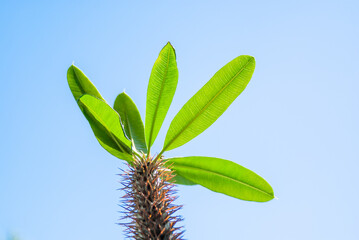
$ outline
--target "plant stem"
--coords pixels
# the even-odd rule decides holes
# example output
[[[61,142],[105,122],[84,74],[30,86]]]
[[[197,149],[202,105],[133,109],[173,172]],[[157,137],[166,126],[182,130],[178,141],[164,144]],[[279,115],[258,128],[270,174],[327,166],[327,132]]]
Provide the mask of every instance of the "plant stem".
[[[122,224],[127,227],[127,236],[136,240],[180,240],[182,233],[179,227],[175,227],[176,223],[181,220],[179,216],[174,216],[174,213],[179,210],[181,206],[174,205],[173,202],[176,198],[174,195],[174,184],[169,181],[173,178],[173,172],[165,167],[165,161],[161,158],[155,160],[144,155],[142,157],[134,159],[133,166],[129,165],[129,170],[124,174],[123,189],[126,193],[124,197],[125,201],[123,206],[126,211],[126,218],[130,218],[132,221]]]

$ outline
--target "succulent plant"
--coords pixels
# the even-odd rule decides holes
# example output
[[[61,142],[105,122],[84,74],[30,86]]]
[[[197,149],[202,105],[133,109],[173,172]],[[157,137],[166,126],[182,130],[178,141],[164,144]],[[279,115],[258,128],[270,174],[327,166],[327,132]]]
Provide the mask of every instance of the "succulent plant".
[[[81,70],[73,65],[68,69],[67,78],[71,91],[81,110],[87,119],[97,139],[102,147],[117,158],[127,161],[128,168],[123,175],[124,205],[124,218],[131,220],[125,224],[127,236],[136,239],[173,239],[181,239],[183,233],[182,228],[176,225],[182,219],[174,214],[181,207],[174,204],[175,197],[174,184],[193,185],[199,184],[213,191],[225,194],[229,196],[248,201],[265,202],[274,198],[273,189],[263,178],[250,170],[231,161],[218,158],[199,156],[166,158],[163,153],[181,146],[197,136],[215,122],[246,87],[252,76],[255,66],[255,61],[253,57],[245,55],[239,56],[228,63],[223,67],[192,97],[185,104],[173,119],[167,132],[162,150],[157,154],[151,155],[151,148],[158,134],[172,101],[178,82],[178,73],[175,50],[168,42],[161,51],[151,71],[147,92],[145,126],[135,104],[126,93],[119,94],[115,101],[113,108],[107,103],[94,86]]]

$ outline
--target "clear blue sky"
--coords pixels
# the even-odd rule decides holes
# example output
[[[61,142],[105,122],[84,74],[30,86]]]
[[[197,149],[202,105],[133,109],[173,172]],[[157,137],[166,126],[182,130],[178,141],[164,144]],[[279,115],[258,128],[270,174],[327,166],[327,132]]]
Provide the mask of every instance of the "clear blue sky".
[[[255,73],[247,88],[218,121],[204,133],[184,146],[169,152],[166,156],[185,156],[192,155],[220,157],[234,161],[254,171],[265,178],[273,187],[279,199],[266,203],[246,202],[212,192],[199,186],[191,187],[180,186],[178,203],[182,204],[186,239],[197,240],[245,239],[250,240],[268,239],[279,240],[355,240],[359,239],[358,175],[359,161],[359,26],[358,1],[141,1],[15,1],[3,0],[0,4],[0,79],[1,83],[0,106],[0,239],[4,240],[9,232],[17,233],[23,240],[73,240],[124,239],[123,228],[115,224],[121,216],[118,204],[121,194],[118,174],[125,165],[101,148],[75,102],[67,85],[66,71],[73,61],[88,75],[109,103],[113,103],[118,93],[124,90],[133,98],[144,117],[146,89],[151,68],[161,48],[170,40],[176,49],[179,72],[179,83],[173,102],[153,150],[159,151],[171,120],[184,103],[222,66],[238,55],[246,54],[254,56],[257,62]]]

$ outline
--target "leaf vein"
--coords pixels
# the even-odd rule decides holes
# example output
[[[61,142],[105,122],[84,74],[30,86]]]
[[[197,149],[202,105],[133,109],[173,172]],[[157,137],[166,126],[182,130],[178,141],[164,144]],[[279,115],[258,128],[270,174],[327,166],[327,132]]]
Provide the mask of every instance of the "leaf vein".
[[[195,121],[208,107],[228,86],[246,67],[252,60],[251,58],[235,75],[217,94],[199,111],[195,116],[195,117],[190,120],[181,130],[181,131],[177,133],[167,145],[163,148],[162,152],[164,152],[179,136]]]
[[[271,197],[273,197],[274,196],[258,188],[246,183],[233,178],[229,177],[217,172],[207,170],[202,168],[196,167],[192,167],[187,165],[183,165],[177,164],[178,165],[182,166],[180,167],[195,169],[214,174],[222,177],[227,178],[238,183],[250,188],[251,188],[260,192]],[[176,168],[175,166],[174,169]]]
[[[153,134],[153,131],[154,125],[158,111],[159,105],[159,103],[161,99],[164,86],[164,83],[168,73],[168,70],[170,58],[171,48],[169,48],[168,51],[168,56],[165,71],[163,78],[163,81],[161,83],[161,87],[160,92],[157,103],[154,114],[151,126],[149,140],[149,144],[148,142],[149,147],[151,146],[151,142]]]

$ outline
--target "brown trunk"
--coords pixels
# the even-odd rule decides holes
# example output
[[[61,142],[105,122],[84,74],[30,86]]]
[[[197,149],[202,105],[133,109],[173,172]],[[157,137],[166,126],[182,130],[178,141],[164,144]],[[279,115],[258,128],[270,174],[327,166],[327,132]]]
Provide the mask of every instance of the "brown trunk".
[[[144,156],[140,158],[135,157],[133,165],[128,165],[129,169],[124,175],[123,189],[126,193],[124,199],[125,219],[130,219],[130,222],[122,224],[127,227],[126,232],[128,237],[137,240],[178,240],[182,239],[182,232],[180,227],[176,227],[175,224],[181,220],[179,216],[174,216],[175,212],[181,208],[181,206],[174,205],[173,202],[176,198],[174,195],[174,184],[170,182],[173,177],[173,172],[166,167],[162,158],[159,158],[155,161]]]

